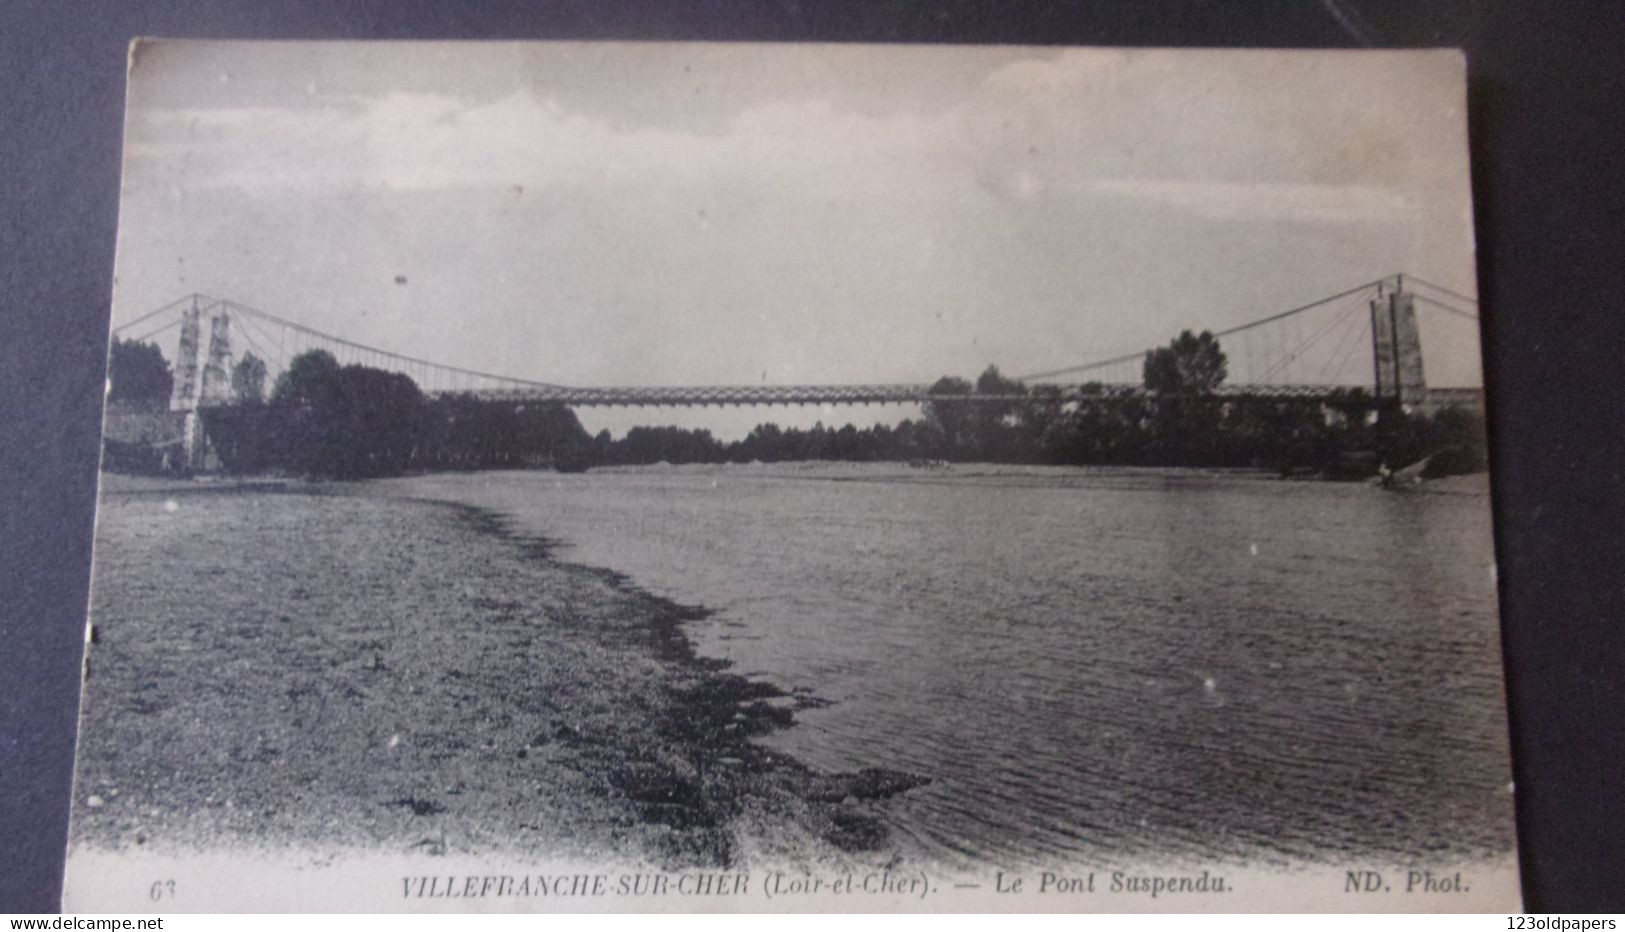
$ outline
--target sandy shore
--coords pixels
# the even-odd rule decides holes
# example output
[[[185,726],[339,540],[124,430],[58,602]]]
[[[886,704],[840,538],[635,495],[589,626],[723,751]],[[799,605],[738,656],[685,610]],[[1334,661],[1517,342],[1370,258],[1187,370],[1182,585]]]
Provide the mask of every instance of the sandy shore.
[[[743,678],[694,654],[681,626],[695,612],[651,596],[614,574],[553,561],[543,542],[511,535],[497,517],[463,507],[389,498],[365,487],[114,482],[104,483],[93,586],[93,621],[72,834],[74,846],[158,852],[250,847],[641,860],[667,867],[736,864],[752,855],[799,860],[884,857],[887,842],[877,807],[921,778],[885,771],[823,775],[751,741],[752,736],[791,725],[796,709],[818,701]]]

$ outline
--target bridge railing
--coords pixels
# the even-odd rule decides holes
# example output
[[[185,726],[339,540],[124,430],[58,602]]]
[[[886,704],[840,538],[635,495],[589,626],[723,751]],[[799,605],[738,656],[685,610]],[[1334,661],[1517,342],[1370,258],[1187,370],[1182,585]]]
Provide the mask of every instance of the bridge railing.
[[[521,387],[430,393],[436,395],[465,395],[492,401],[554,402],[570,406],[849,405],[942,403],[1005,404],[1049,400],[1062,403],[1150,394],[1142,385],[1089,383],[1073,385],[1040,384],[1023,394],[940,393],[923,384],[740,386],[576,388],[558,387]],[[1211,393],[1221,398],[1320,400],[1353,390],[1355,385],[1225,385]]]

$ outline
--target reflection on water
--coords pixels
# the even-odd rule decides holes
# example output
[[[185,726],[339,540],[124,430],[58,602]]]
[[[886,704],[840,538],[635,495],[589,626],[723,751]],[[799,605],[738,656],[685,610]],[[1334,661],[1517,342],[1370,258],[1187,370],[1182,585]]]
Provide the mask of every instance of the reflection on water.
[[[623,571],[645,587],[716,613],[690,627],[701,653],[732,659],[739,669],[831,701],[769,740],[817,768],[884,766],[930,775],[934,782],[892,801],[893,837],[905,853],[949,863],[1125,860],[1139,855],[1344,860],[1349,854],[1437,859],[1510,850],[1512,827],[1488,500],[1481,486],[1440,487],[1451,494],[1392,494],[1364,485],[1301,483],[1179,472],[966,468],[930,471],[831,464],[818,467],[722,467],[566,475],[508,473],[414,479],[405,488],[498,509],[527,531],[567,542],[561,558]]]

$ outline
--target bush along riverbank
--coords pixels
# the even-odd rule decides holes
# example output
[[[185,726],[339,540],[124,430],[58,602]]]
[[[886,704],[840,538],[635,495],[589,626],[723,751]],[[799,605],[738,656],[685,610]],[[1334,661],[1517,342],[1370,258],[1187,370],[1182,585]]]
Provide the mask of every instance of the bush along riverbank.
[[[512,535],[494,515],[462,507],[389,498],[370,489],[282,491],[249,487],[201,495],[179,490],[109,491],[102,502],[73,830],[74,845],[178,851],[249,846],[337,853],[350,849],[423,854],[468,853],[646,862],[668,867],[738,865],[749,853],[798,860],[886,855],[885,799],[925,782],[927,777],[884,770],[821,774],[752,740],[793,723],[796,712],[820,700],[784,692],[696,655],[681,626],[697,613],[639,590],[622,576],[554,561],[546,542]]]

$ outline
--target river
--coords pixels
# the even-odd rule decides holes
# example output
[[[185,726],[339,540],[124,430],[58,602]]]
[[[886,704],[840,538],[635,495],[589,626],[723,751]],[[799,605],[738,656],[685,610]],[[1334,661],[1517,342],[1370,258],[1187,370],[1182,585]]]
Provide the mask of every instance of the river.
[[[390,483],[401,494],[464,502],[502,513],[517,530],[557,541],[560,559],[619,571],[653,592],[712,611],[688,630],[700,653],[824,702],[765,740],[819,769],[882,767],[920,773],[933,781],[891,801],[886,819],[902,853],[945,865],[1128,861],[1137,858],[1343,863],[1352,857],[1470,859],[1512,849],[1512,810],[1488,496],[1482,479],[1451,480],[1414,494],[1392,494],[1367,485],[1280,481],[1255,475],[1181,471],[791,464],[774,466],[656,467],[616,472],[435,475]]]

